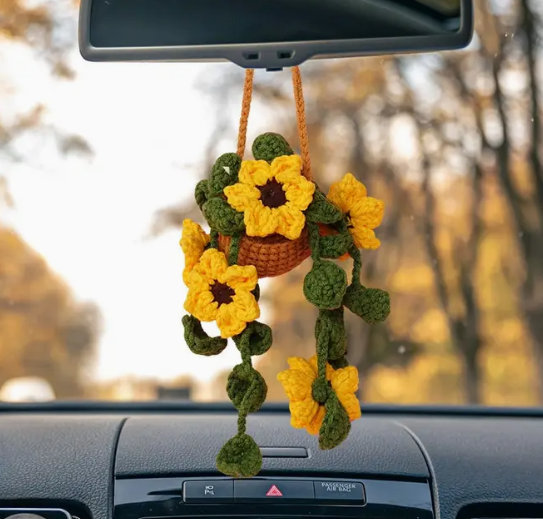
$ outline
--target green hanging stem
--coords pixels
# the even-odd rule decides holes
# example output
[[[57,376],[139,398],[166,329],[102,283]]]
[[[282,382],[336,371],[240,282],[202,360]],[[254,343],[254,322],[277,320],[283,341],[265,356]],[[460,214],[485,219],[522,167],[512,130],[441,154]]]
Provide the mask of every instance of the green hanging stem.
[[[379,323],[385,321],[390,312],[390,295],[385,291],[378,289],[364,287],[360,281],[362,263],[360,250],[357,250],[353,240],[349,248],[349,253],[353,259],[353,270],[351,286],[348,288],[343,301],[343,305],[356,315],[357,315],[369,324]]]
[[[314,400],[323,406],[328,399],[331,391],[331,388],[326,378],[326,370],[329,353],[329,341],[327,335],[327,331],[324,327],[319,325],[318,319],[315,326],[316,347],[317,357],[317,377],[313,383],[312,390]]]
[[[217,249],[219,248],[219,232],[212,229],[210,233],[210,248]]]
[[[326,366],[328,359],[328,344],[325,339],[322,335],[317,338],[317,359],[318,373],[318,377],[326,381]]]
[[[240,248],[241,235],[237,234],[232,236],[231,239],[229,248],[228,261],[229,265],[235,265],[237,264]]]
[[[309,231],[309,238],[311,253],[311,257],[314,263],[318,263],[322,261],[320,255],[320,237],[319,228],[317,224],[313,223],[308,223]]]
[[[251,366],[252,368],[251,352],[248,343],[244,342],[240,342],[239,346],[239,350],[241,354],[242,362],[242,364]]]
[[[355,246],[354,240],[349,230],[347,216],[338,225],[338,229],[340,233],[348,237],[349,243],[348,252],[353,260],[352,280],[352,284],[356,286],[360,286],[361,271],[362,265],[361,253],[359,249]]]
[[[360,282],[362,265],[361,253],[359,249],[354,245],[354,241],[353,240],[349,248],[349,253],[353,260],[352,281],[352,285],[357,286],[361,286],[361,280]]]
[[[239,414],[237,423],[238,427],[238,435],[241,435],[246,433],[247,413],[244,411],[240,411]]]
[[[217,457],[217,468],[226,475],[233,477],[253,477],[262,469],[262,455],[258,446],[252,437],[246,433],[247,419],[248,414],[257,411],[265,401],[267,393],[267,386],[261,375],[252,366],[250,341],[239,338],[236,342],[241,354],[242,362],[231,371],[227,386],[228,396],[238,411],[237,434],[224,445]],[[250,329],[241,333],[251,333]]]

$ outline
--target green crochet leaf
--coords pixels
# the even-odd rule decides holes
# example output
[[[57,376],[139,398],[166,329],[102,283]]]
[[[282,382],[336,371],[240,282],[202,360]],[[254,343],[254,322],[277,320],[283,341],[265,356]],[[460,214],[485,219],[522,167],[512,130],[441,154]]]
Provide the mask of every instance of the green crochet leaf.
[[[260,300],[261,293],[259,284],[257,284],[255,288],[252,292],[257,302]]]
[[[330,310],[335,309],[340,307],[347,288],[347,277],[345,271],[330,261],[322,261],[314,263],[312,270],[305,276],[303,289],[306,299],[311,303],[320,309]]]
[[[262,467],[262,455],[260,449],[254,440],[247,434],[241,433],[230,439],[222,448],[217,457],[216,466],[221,473],[234,478],[248,478],[256,476],[260,471]]]
[[[328,200],[322,192],[316,191],[314,195],[313,201],[308,208],[305,214],[308,221],[313,223],[332,224],[340,221],[344,216],[340,209]]]
[[[341,404],[336,394],[332,391],[325,405],[325,416],[319,434],[319,445],[322,450],[330,450],[340,445],[348,436],[351,428],[351,424],[347,412]]]
[[[208,180],[202,180],[197,183],[195,190],[195,199],[197,204],[201,210],[208,198]]]
[[[293,155],[294,153],[292,149],[284,137],[275,133],[265,133],[256,138],[253,144],[252,151],[256,160],[263,160],[271,163],[275,158],[287,155]]]
[[[208,196],[209,198],[221,195],[225,187],[232,185],[238,182],[238,176],[241,165],[241,159],[236,153],[228,153],[222,155],[215,163],[212,169],[209,181],[208,190]]]
[[[329,363],[332,367],[334,370],[345,368],[349,366],[349,362],[345,356],[343,356],[336,360],[330,360]]]
[[[226,236],[232,236],[238,234],[243,231],[245,227],[244,222],[244,214],[235,211],[224,199],[217,197],[208,200],[204,205],[202,211],[207,221],[211,228]]]
[[[209,337],[203,329],[200,321],[193,316],[189,315],[185,315],[182,319],[185,340],[190,350],[197,355],[212,356],[220,354],[227,346],[227,340],[220,337]]]
[[[372,324],[385,321],[390,313],[390,297],[388,292],[378,289],[370,288],[366,288],[360,285],[351,285],[348,289],[344,299],[344,304],[349,310],[363,319],[367,323]]]
[[[257,411],[265,401],[267,394],[267,386],[263,376],[249,364],[244,363],[235,366],[229,376],[227,384],[227,393],[230,399],[238,411],[242,411],[247,414]]]
[[[351,237],[347,234],[336,234],[338,235],[320,236],[320,256],[323,258],[335,259],[339,258],[348,252],[348,249],[351,242]]]
[[[249,323],[243,332],[233,338],[234,341],[239,350],[242,351],[247,347],[251,356],[259,356],[264,354],[269,350],[272,345],[273,340],[272,331],[268,325],[255,321],[250,323]]]
[[[327,380],[322,378],[318,378],[313,381],[312,387],[312,397],[314,401],[320,404],[325,404],[329,398],[332,390]]]
[[[339,359],[343,357],[346,353],[347,343],[347,338],[344,319],[344,311],[342,307],[335,310],[320,310],[315,329],[315,334],[318,344],[322,343],[326,344],[327,357],[328,361]]]

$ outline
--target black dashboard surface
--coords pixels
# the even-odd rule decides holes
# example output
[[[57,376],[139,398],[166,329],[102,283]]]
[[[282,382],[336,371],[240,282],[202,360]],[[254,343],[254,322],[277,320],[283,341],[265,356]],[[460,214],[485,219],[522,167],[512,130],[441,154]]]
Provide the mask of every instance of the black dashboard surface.
[[[262,475],[357,477],[432,481],[435,516],[442,519],[455,519],[467,506],[480,505],[505,510],[504,505],[534,505],[543,510],[543,483],[541,479],[543,463],[543,416],[496,416],[491,413],[450,416],[428,414],[419,417],[400,411],[374,414],[369,412],[354,424],[350,438],[337,450],[326,452],[318,451],[316,439],[290,427],[288,414],[263,412],[251,417],[248,427],[261,447],[286,446],[307,447],[311,456],[301,459],[275,458],[265,460]],[[0,501],[2,506],[57,506],[87,511],[89,518],[108,519],[113,515],[113,484],[115,478],[216,475],[214,458],[222,443],[234,434],[236,415],[226,412],[222,414],[168,412],[125,412],[112,406],[110,412],[71,412],[3,411],[0,417]],[[517,517],[526,517],[525,508],[518,507]]]
[[[351,435],[341,448],[328,451],[319,451],[316,437],[291,427],[288,415],[264,415],[250,416],[248,423],[248,429],[260,447],[307,447],[312,455],[307,459],[272,458],[264,460],[263,471],[279,472],[317,473],[337,471],[346,474],[381,475],[424,478],[429,476],[427,465],[420,450],[410,436],[401,428],[381,418],[354,421]],[[214,470],[214,458],[224,442],[235,434],[237,417],[231,414],[227,415],[207,416],[195,415],[183,417],[136,417],[127,421],[120,438],[116,464],[116,475],[120,477],[142,475],[169,475],[179,473],[180,469],[192,472],[208,472]]]

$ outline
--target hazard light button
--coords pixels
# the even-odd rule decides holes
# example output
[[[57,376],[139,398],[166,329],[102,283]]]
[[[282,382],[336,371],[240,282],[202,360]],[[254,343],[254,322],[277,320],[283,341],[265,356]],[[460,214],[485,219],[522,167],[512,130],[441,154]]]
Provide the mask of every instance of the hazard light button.
[[[237,503],[260,503],[264,502],[281,504],[294,503],[304,503],[315,500],[314,486],[312,481],[285,480],[253,480],[238,480],[234,481],[234,501]]]

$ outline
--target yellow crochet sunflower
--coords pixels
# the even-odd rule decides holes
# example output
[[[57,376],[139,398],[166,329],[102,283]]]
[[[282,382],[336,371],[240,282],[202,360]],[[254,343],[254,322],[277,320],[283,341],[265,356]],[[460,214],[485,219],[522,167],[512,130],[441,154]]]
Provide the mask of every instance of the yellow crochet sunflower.
[[[247,236],[264,237],[274,234],[279,234],[291,240],[299,238],[305,225],[305,216],[303,212],[308,208],[312,201],[315,190],[315,184],[307,180],[302,174],[302,162],[300,157],[295,155],[277,157],[271,164],[262,160],[253,160],[243,161],[239,174],[239,183],[235,184],[224,189],[228,204],[238,212],[243,212]]]
[[[206,247],[210,242],[210,236],[203,230],[199,224],[189,219],[185,219],[183,222],[183,227],[182,236],[180,241],[180,245],[185,256],[185,267],[183,273],[183,279],[186,285],[188,284],[188,280],[190,273],[199,261]]]
[[[367,190],[363,183],[359,182],[352,174],[348,173],[341,181],[332,185],[327,198],[349,216],[349,229],[354,240],[356,247],[360,249],[377,249],[381,244],[374,231],[382,222],[384,211],[384,202],[380,200],[367,196]]]
[[[199,261],[188,277],[188,294],[184,306],[186,311],[202,322],[211,322],[215,321],[221,332],[221,338],[230,338],[240,333],[245,329],[247,324],[259,318],[260,310],[257,302],[252,292],[255,288],[258,280],[256,268],[252,266],[229,266],[224,254],[215,249],[209,249],[204,252]]]
[[[313,399],[312,390],[313,383],[317,377],[317,357],[313,356],[310,360],[297,357],[288,358],[289,369],[279,373],[278,378],[284,388],[290,403],[291,425],[296,428],[305,428],[308,433],[315,435],[319,433],[325,414],[325,407]],[[350,421],[360,418],[361,414],[360,404],[355,394],[358,389],[359,382],[357,369],[352,366],[335,370],[327,363],[326,370],[326,378],[349,416]]]

